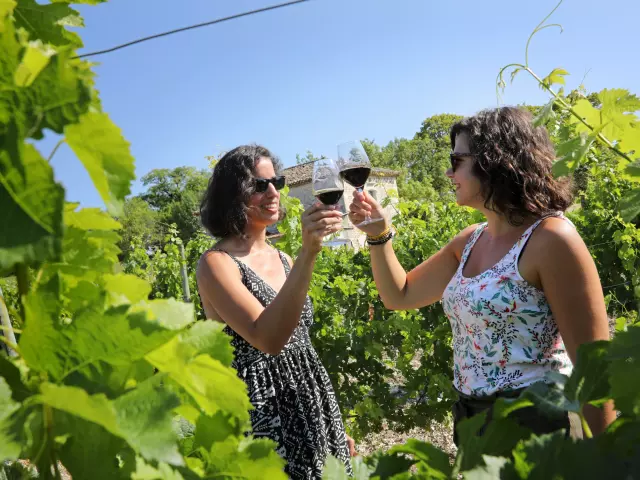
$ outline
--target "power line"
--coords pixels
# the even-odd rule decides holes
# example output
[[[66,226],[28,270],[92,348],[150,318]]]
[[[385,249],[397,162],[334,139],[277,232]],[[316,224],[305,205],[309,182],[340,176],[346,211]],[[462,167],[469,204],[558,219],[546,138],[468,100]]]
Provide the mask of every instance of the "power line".
[[[73,58],[84,58],[109,53],[115,51],[137,44],[147,41],[181,32],[211,25],[259,13],[286,7],[309,1],[310,0],[295,0],[289,2],[262,8],[218,19],[173,30],[134,40],[111,48],[94,52],[79,55]]]

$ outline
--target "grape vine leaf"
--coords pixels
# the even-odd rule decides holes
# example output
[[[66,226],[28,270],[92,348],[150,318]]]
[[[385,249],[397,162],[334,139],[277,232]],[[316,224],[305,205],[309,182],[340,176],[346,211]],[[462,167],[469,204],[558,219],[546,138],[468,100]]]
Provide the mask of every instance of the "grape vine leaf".
[[[8,14],[12,13],[16,5],[16,0],[0,0],[0,34],[4,31],[3,23],[2,21]]]
[[[231,436],[238,436],[242,434],[242,427],[237,420],[230,415],[222,411],[218,411],[213,415],[200,415],[195,426],[195,430],[194,447],[203,447],[207,451],[211,450],[215,443],[224,441]]]
[[[192,305],[171,300],[157,300],[142,303],[130,308],[125,305],[106,310],[91,308],[79,312],[68,325],[60,321],[60,276],[55,276],[36,291],[26,296],[24,302],[26,317],[24,330],[19,343],[23,356],[30,368],[48,372],[54,379],[61,379],[73,371],[79,370],[78,364],[86,368],[95,363],[104,362],[114,365],[126,366],[167,342],[193,320]]]
[[[487,413],[483,412],[459,422],[457,430],[459,437],[457,458],[456,463],[461,471],[469,470],[483,464],[483,455],[500,456],[507,456],[518,442],[529,435],[530,431],[508,418],[494,418],[487,426],[482,436],[476,435],[485,424]]]
[[[82,388],[46,383],[41,384],[41,393],[37,398],[40,402],[53,408],[101,426],[108,432],[124,439],[132,447],[146,458],[181,466],[184,462],[177,449],[177,438],[172,428],[172,410],[180,403],[176,396],[162,387],[160,377],[154,377],[144,382],[134,389],[112,401],[102,394],[88,395]]]
[[[116,215],[121,215],[125,197],[130,193],[130,183],[135,178],[134,171],[134,160],[130,153],[129,144],[124,138],[120,130],[105,113],[90,112],[83,115],[78,123],[69,125],[64,129],[67,142],[76,155],[84,165],[110,213]]]
[[[556,116],[553,110],[555,103],[555,98],[552,98],[540,111],[533,121],[533,125],[537,127],[540,126],[545,125],[548,121],[552,119]]]
[[[418,469],[430,478],[439,479],[448,479],[451,475],[452,471],[452,467],[449,462],[449,458],[446,453],[429,443],[423,442],[416,439],[408,439],[405,444],[392,447],[388,452],[392,454],[401,453],[412,455],[418,462]]]
[[[30,86],[49,63],[51,58],[58,52],[49,45],[43,45],[40,40],[28,42],[25,47],[22,59],[14,73],[14,82],[19,87]]]
[[[83,230],[118,230],[123,227],[120,223],[107,213],[97,208],[83,208],[77,211],[78,203],[66,203],[64,210],[64,221],[65,225]]]
[[[19,408],[19,404],[12,399],[12,392],[4,378],[0,377],[0,461],[16,459],[21,452],[21,448],[20,444],[15,437],[10,426],[9,421],[13,415]]]
[[[58,449],[60,460],[73,478],[89,478],[97,480],[108,480],[129,478],[128,473],[124,468],[119,467],[117,456],[126,446],[124,439],[114,435],[98,424],[83,419],[77,416],[58,410],[54,414],[55,431],[66,437],[65,441]]]
[[[62,216],[64,196],[64,189],[54,181],[52,169],[32,145],[17,142],[11,145],[9,138],[17,133],[10,124],[7,134],[0,137],[6,143],[0,144],[0,203],[3,207],[3,223],[12,227],[0,229],[0,274],[9,272],[18,262],[30,265],[46,260],[57,260],[61,255]]]
[[[233,436],[222,442],[217,442],[210,452],[200,451],[206,467],[206,477],[219,478],[243,478],[247,480],[260,480],[264,479],[283,480],[287,478],[284,472],[284,461],[276,452],[276,446],[273,441],[265,439],[245,439],[239,440]]]
[[[248,411],[252,408],[246,393],[246,384],[236,375],[235,371],[207,354],[201,354],[194,357],[195,349],[182,341],[180,337],[176,337],[161,347],[146,355],[146,359],[159,370],[166,373],[191,396],[205,413],[212,415],[220,410],[230,412],[243,421],[248,420]]]
[[[550,87],[554,84],[560,84],[564,85],[566,82],[564,76],[569,75],[569,72],[561,68],[555,68],[547,77],[543,78],[542,83],[545,87]]]
[[[627,414],[636,416],[640,415],[640,391],[637,387],[638,378],[640,378],[640,327],[634,326],[628,328],[626,332],[618,332],[611,342],[609,353],[609,360],[611,364],[609,371],[609,380],[611,387],[611,394],[617,410]]]
[[[636,218],[640,213],[640,188],[635,188],[625,193],[625,194],[620,201],[618,208],[622,217],[624,221],[630,222]]]
[[[509,462],[508,458],[483,455],[482,458],[484,465],[479,465],[472,469],[464,472],[464,480],[492,480],[500,478],[504,478],[501,474],[505,467]]]
[[[608,357],[608,350],[609,342],[605,341],[598,341],[592,343],[580,345],[577,352],[577,359],[572,372],[564,387],[564,393],[568,399],[577,401],[582,406],[587,403],[600,404],[608,398],[610,388],[608,381],[608,370],[609,366]]]
[[[19,0],[14,10],[15,21],[17,26],[25,29],[32,40],[39,39],[46,43],[56,46],[70,45],[77,48],[83,46],[80,38],[76,33],[68,31],[64,26],[84,26],[78,12],[67,5],[59,3],[39,4],[34,0]]]

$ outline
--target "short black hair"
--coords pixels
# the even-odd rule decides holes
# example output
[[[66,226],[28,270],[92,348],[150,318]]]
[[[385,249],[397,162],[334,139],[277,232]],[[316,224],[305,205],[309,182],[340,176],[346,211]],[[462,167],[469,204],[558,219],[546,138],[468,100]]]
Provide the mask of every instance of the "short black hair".
[[[255,182],[254,178],[256,162],[263,157],[270,159],[277,173],[281,170],[281,165],[278,159],[272,155],[270,151],[262,146],[256,144],[239,146],[226,153],[216,164],[200,205],[200,215],[203,226],[216,238],[224,238],[230,236],[243,236],[247,223],[247,205],[249,198],[255,191]],[[284,211],[281,205],[280,219],[284,218]]]

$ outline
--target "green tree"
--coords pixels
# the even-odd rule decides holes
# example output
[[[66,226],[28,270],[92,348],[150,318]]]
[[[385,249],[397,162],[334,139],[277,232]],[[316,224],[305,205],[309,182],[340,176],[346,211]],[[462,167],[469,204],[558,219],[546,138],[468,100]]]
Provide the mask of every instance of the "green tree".
[[[133,197],[126,200],[124,205],[123,214],[119,219],[122,225],[121,238],[119,245],[124,259],[131,253],[132,246],[136,237],[146,248],[150,248],[159,246],[162,240],[162,229],[160,223],[159,213],[150,206],[146,201],[139,197]]]
[[[176,224],[181,239],[186,242],[201,229],[198,213],[200,202],[207,185],[210,175],[210,171],[188,166],[183,166],[172,169],[155,169],[142,177],[142,183],[147,188],[146,192],[140,195],[141,199],[148,203],[151,208],[158,212],[160,222],[167,224]]]

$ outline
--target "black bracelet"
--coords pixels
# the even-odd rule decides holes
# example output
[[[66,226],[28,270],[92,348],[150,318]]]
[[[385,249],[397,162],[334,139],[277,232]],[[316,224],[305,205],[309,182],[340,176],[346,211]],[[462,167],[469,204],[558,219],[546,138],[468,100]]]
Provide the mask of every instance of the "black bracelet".
[[[394,237],[395,233],[393,229],[391,229],[388,234],[381,238],[380,239],[372,240],[367,239],[367,244],[371,246],[377,245],[381,245],[386,243]]]

